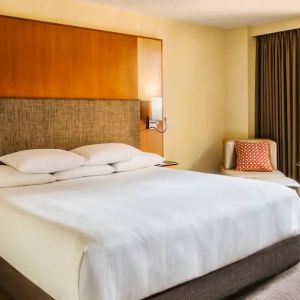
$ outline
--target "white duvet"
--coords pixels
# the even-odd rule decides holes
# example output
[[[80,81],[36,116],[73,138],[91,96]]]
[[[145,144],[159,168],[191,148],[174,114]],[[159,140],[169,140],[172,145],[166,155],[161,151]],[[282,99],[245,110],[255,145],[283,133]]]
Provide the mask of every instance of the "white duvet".
[[[31,280],[56,299],[71,300],[130,300],[143,298],[205,274],[243,258],[297,233],[300,227],[300,199],[294,191],[276,184],[208,174],[154,167],[146,169],[102,176],[69,180],[37,186],[0,189],[0,255]]]

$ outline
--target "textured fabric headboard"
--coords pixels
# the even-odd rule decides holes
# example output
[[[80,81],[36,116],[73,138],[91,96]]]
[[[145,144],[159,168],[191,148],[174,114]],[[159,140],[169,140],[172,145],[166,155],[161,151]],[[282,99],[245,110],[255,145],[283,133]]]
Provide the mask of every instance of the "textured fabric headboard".
[[[134,146],[139,147],[140,100],[96,100],[74,99],[22,99],[0,98],[0,156],[10,153],[26,149],[45,148],[57,148],[69,150],[79,146],[98,143],[117,142],[126,143]]]

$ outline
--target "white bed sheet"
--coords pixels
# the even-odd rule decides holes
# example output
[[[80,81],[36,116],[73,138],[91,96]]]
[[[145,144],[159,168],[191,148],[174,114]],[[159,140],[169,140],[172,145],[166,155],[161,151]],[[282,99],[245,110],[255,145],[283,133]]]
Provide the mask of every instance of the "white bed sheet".
[[[153,167],[146,169],[104,176],[76,179],[29,187],[0,189],[0,254],[6,260],[55,299],[72,300],[125,300],[140,299],[200,276],[243,258],[299,232],[300,224],[300,201],[295,191],[276,184],[238,178]]]

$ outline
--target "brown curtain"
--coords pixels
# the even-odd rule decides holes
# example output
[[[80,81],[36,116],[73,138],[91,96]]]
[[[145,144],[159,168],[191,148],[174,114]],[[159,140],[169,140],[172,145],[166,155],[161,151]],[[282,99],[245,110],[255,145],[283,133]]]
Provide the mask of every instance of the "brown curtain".
[[[256,64],[256,137],[261,138],[269,138],[276,141],[278,145],[278,168],[288,176],[300,181],[299,168],[295,164],[300,161],[300,117],[299,113],[300,91],[300,29],[270,34],[257,37]]]

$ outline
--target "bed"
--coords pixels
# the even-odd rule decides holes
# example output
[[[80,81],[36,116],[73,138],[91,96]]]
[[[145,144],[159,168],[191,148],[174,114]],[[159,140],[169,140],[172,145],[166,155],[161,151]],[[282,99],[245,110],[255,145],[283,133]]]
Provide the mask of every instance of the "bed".
[[[283,271],[299,261],[300,251],[299,229],[300,225],[300,205],[298,195],[292,190],[272,183],[156,167],[102,176],[75,179],[34,186],[0,189],[0,286],[15,299],[113,300],[150,299],[154,300],[189,299],[219,299],[230,296],[244,288]],[[9,153],[17,150],[40,147],[60,147],[66,149],[83,144],[112,141],[122,141],[135,146],[138,142],[138,101],[118,102],[89,101],[81,100],[74,105],[73,101],[5,99],[1,100],[0,125],[5,121],[9,128],[4,130],[0,143],[0,153]],[[104,122],[84,122],[84,130],[79,117],[81,111],[77,105],[84,107],[87,114],[92,115],[90,120],[99,120],[97,114],[105,112],[110,117]],[[28,132],[35,127],[42,131],[47,138],[32,139]],[[110,105],[119,105],[119,113],[123,115],[121,119],[116,116],[117,127],[113,125],[113,112],[117,108]],[[17,144],[11,139],[12,132],[16,132]],[[26,129],[20,129],[26,115]],[[59,103],[59,114],[64,117],[56,117]],[[109,134],[103,136],[103,127]],[[63,137],[61,132],[62,124],[64,128]],[[102,130],[97,130],[96,123]]]

